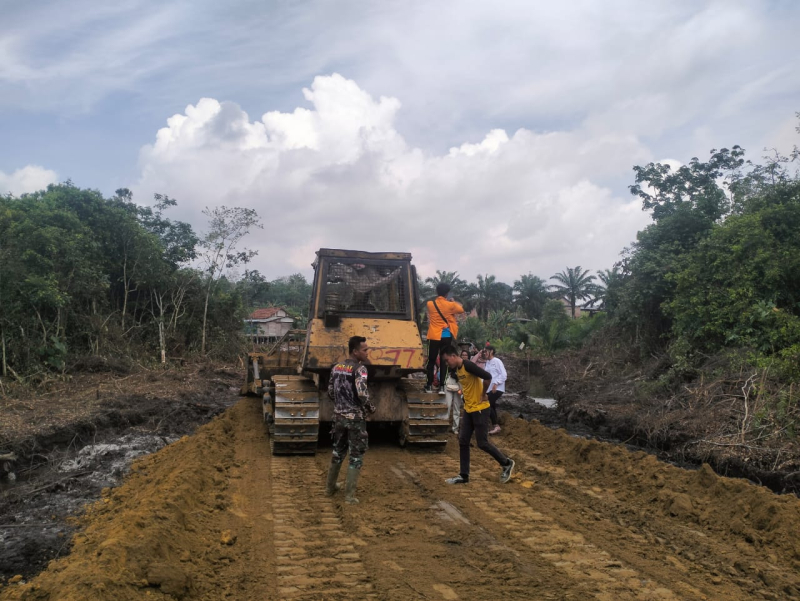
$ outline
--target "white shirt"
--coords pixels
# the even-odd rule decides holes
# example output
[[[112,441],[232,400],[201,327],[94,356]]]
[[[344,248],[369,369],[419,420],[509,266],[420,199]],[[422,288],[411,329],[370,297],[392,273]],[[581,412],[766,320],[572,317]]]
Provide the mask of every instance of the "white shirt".
[[[507,373],[503,363],[499,358],[495,357],[486,362],[484,369],[492,376],[491,384],[489,390],[491,392],[496,384],[497,386],[496,391],[501,392],[505,392],[505,384],[507,377]]]

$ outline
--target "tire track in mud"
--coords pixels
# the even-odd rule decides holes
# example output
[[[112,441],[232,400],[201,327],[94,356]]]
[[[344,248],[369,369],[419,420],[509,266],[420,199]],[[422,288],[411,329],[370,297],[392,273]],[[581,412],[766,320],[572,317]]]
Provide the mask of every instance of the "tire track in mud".
[[[549,564],[530,555],[524,556],[507,543],[504,531],[499,536],[486,528],[472,515],[468,515],[444,499],[441,485],[429,486],[425,463],[435,455],[422,451],[410,451],[384,445],[367,452],[360,484],[358,506],[341,505],[342,518],[345,529],[366,541],[368,545],[363,561],[381,599],[391,600],[426,599],[495,599],[500,595],[505,599],[564,599],[563,591],[570,585],[567,579],[551,570]],[[317,459],[318,468],[324,469],[331,455],[321,452]]]
[[[485,524],[493,521],[494,528],[504,528],[515,547],[522,546],[550,564],[553,570],[561,572],[571,580],[573,592],[584,598],[595,598],[607,601],[619,599],[667,599],[704,598],[703,594],[687,585],[680,585],[680,596],[664,585],[647,577],[604,550],[588,542],[582,534],[562,526],[550,516],[535,510],[521,499],[513,484],[501,488],[486,481],[488,471],[481,461],[473,461],[470,485],[452,486],[453,495],[460,499],[460,504],[470,503],[486,516]],[[441,456],[427,463],[431,475],[443,479],[459,473],[459,461],[447,456]],[[499,475],[499,468],[494,464],[493,472]],[[676,582],[670,582],[674,589]]]
[[[556,504],[569,512],[570,525],[600,546],[613,545],[617,556],[646,573],[667,564],[687,583],[677,581],[678,588],[684,585],[694,587],[683,592],[732,599],[758,597],[777,600],[778,595],[765,588],[778,589],[789,598],[798,598],[793,593],[800,580],[790,567],[784,570],[777,567],[778,555],[761,552],[741,541],[720,540],[721,533],[703,533],[695,523],[682,524],[679,520],[661,515],[650,507],[632,507],[625,500],[625,492],[613,490],[611,481],[608,487],[594,486],[569,476],[564,468],[548,464],[540,453],[534,456],[515,448],[505,447],[517,462],[518,474],[527,473],[529,478],[536,478],[546,486],[538,489],[541,494],[534,500],[530,494],[522,494],[522,502],[529,506],[535,502],[539,506]],[[596,527],[599,521],[604,522],[602,531]],[[597,539],[604,534],[604,540]],[[765,556],[772,556],[769,562]]]
[[[363,541],[346,534],[332,502],[324,493],[324,474],[318,470],[312,457],[271,457],[272,496],[274,523],[274,540],[278,597],[284,599],[376,598],[357,547],[364,545]]]

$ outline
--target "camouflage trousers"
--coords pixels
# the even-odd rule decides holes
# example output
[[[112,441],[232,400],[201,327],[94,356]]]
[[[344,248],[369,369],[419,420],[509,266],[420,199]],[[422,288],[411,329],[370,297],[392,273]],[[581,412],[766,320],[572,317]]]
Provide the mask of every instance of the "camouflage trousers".
[[[368,448],[368,437],[365,419],[349,419],[335,415],[332,429],[333,443],[332,463],[342,464],[349,449],[349,466],[360,469],[363,462],[363,457]]]

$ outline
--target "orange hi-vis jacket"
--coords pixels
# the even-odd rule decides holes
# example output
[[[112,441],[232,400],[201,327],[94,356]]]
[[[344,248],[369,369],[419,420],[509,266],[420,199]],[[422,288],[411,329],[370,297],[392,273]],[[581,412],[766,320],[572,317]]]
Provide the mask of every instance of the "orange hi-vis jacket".
[[[434,306],[434,301],[427,301],[427,307],[429,322],[429,326],[427,334],[427,340],[441,340],[442,333],[445,327],[449,327],[454,341],[457,339],[458,325],[455,316],[465,312],[463,306],[459,303],[455,301],[450,301],[440,295],[436,300],[436,306]],[[443,314],[445,319],[441,319]]]

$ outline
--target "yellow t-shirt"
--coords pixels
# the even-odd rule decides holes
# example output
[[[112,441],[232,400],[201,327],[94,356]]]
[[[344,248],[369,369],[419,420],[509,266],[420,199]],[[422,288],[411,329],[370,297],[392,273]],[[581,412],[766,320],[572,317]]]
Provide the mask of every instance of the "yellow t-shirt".
[[[464,408],[467,413],[471,413],[485,409],[490,406],[488,400],[483,400],[484,380],[491,380],[491,375],[470,361],[463,361],[462,365],[456,370],[456,374],[463,392],[464,404]]]

